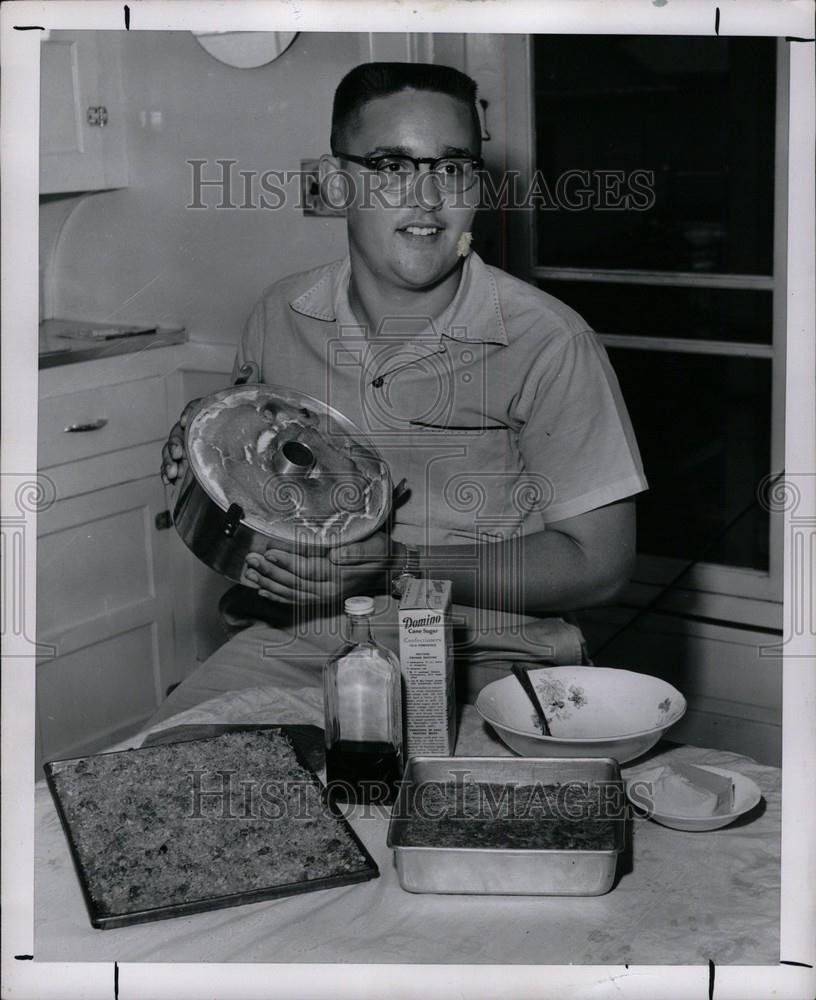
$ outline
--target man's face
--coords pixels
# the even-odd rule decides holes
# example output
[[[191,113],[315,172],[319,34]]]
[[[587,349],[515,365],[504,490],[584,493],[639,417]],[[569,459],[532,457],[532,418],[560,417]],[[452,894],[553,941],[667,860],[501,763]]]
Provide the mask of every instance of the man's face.
[[[402,289],[429,289],[445,278],[458,263],[457,244],[462,233],[470,230],[478,198],[478,183],[464,193],[442,193],[424,164],[416,182],[400,193],[380,190],[365,198],[363,193],[378,185],[378,177],[359,164],[342,163],[355,179],[357,195],[347,211],[348,234],[354,269],[365,268],[379,283]],[[477,156],[478,142],[470,112],[464,103],[441,93],[407,89],[393,95],[372,100],[363,107],[358,125],[343,138],[343,152],[366,157],[402,153],[418,158],[438,158],[446,155]]]

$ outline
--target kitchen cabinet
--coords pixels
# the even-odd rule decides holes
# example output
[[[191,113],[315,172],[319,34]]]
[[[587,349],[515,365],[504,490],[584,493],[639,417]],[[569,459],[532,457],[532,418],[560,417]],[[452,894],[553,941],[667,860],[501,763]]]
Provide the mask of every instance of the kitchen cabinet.
[[[179,538],[169,518],[175,496],[159,477],[161,444],[187,401],[229,385],[234,348],[223,345],[182,344],[41,370],[38,427],[38,470],[50,481],[45,492],[56,499],[37,515],[37,594],[36,759],[38,775],[42,761],[103,749],[137,731],[154,712],[171,686],[181,681],[227,638],[217,613],[218,599],[231,584],[196,559]]]
[[[169,428],[165,377],[152,377],[47,396],[40,401],[38,445],[40,475],[50,478],[56,502],[37,515],[37,640],[42,644],[37,664],[37,761],[99,749],[133,731],[155,711],[170,685],[182,679],[184,667],[174,658],[173,599],[165,489],[158,474],[161,445]]]
[[[100,190],[126,186],[128,181],[125,127],[122,92],[120,49],[122,41],[119,32],[75,31],[52,31],[41,47],[40,154],[40,194],[48,194]]]

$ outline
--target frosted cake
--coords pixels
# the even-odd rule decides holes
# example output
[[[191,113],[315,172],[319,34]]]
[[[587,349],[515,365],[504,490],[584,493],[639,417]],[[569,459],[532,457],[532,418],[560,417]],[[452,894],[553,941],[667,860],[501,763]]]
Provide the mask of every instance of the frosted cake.
[[[316,400],[301,406],[299,396],[271,386],[251,385],[227,390],[210,397],[196,413],[187,429],[187,444],[192,470],[209,495],[225,510],[235,503],[243,509],[243,520],[254,529],[273,536],[337,543],[363,538],[379,525],[388,499],[389,478],[386,467],[371,449],[358,443]]]

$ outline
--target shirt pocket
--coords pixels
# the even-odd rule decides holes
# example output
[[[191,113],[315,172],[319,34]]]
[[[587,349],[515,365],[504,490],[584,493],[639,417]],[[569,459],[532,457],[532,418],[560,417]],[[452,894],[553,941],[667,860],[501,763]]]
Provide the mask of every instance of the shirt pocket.
[[[401,473],[411,491],[409,502],[396,513],[395,523],[424,529],[424,537],[416,540],[416,544],[455,544],[473,540],[499,540],[519,533],[526,518],[531,495],[537,491],[524,472],[515,431],[502,425],[480,430],[456,430],[413,425],[407,435],[407,447]]]

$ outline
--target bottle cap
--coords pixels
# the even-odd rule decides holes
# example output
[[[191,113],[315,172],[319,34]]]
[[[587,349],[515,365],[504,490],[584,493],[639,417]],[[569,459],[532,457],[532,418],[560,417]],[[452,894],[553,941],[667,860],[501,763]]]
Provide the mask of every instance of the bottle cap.
[[[373,597],[361,596],[348,598],[344,602],[345,613],[352,615],[368,615],[373,613],[375,605]]]

